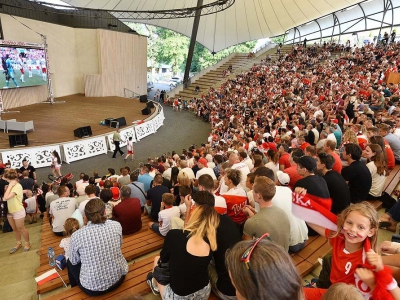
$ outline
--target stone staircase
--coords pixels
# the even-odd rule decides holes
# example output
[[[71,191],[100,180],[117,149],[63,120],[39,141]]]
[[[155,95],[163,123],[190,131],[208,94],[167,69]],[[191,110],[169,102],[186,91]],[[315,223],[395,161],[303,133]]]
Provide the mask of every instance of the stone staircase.
[[[276,47],[266,51],[260,50],[261,54],[255,53],[255,58],[247,59],[248,53],[236,53],[231,59],[227,61],[217,68],[206,73],[196,80],[192,82],[188,87],[176,93],[173,89],[168,95],[173,98],[180,97],[184,100],[188,100],[194,97],[198,97],[205,92],[211,87],[217,88],[224,82],[229,78],[233,79],[239,73],[248,71],[255,63],[257,64],[269,54],[273,60],[277,60],[279,56],[276,52]],[[281,50],[281,54],[289,53],[293,50],[291,45],[284,45]],[[227,69],[231,64],[233,70],[229,77],[222,77],[222,72]],[[200,92],[196,94],[194,90],[196,86],[200,86]]]

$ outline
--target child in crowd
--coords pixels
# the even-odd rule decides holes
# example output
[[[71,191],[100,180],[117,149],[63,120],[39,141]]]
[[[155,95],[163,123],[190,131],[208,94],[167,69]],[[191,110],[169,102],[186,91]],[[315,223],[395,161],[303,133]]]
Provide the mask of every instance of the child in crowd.
[[[366,299],[393,299],[394,296],[400,295],[400,291],[388,268],[383,265],[381,256],[377,253],[377,234],[379,221],[377,211],[367,202],[362,202],[347,207],[339,216],[337,220],[337,231],[335,232],[321,226],[308,222],[309,226],[323,236],[327,237],[332,247],[332,258],[330,274],[330,281],[332,285],[340,282],[355,285]],[[315,288],[304,288],[305,298],[309,300],[316,299],[320,299],[327,290]]]
[[[134,157],[134,152],[132,138],[133,137],[129,137],[127,144],[127,154],[124,160],[126,161],[124,162],[126,162],[129,156],[132,155],[132,162],[135,158]]]
[[[66,233],[67,237],[62,239],[60,243],[59,247],[64,249],[64,254],[66,258],[66,260],[69,258],[70,254],[69,252],[70,240],[72,234],[79,229],[79,221],[74,218],[67,218],[64,224],[64,230]]]
[[[171,219],[175,217],[180,217],[180,211],[178,207],[173,205],[174,199],[174,195],[171,193],[164,193],[162,196],[162,201],[159,214],[158,215],[158,219],[159,223],[153,222],[149,222],[149,227],[157,233],[162,236],[166,236],[168,232],[171,228]]]
[[[31,190],[27,190],[25,194],[27,198],[25,201],[26,205],[26,213],[28,217],[29,221],[29,224],[36,223],[37,223],[37,204],[36,197]]]

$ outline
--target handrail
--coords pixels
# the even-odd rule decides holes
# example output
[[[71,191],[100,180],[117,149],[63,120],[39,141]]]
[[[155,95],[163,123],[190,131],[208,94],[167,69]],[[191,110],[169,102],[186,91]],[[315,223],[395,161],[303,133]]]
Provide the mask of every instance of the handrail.
[[[140,97],[141,95],[137,93],[126,88],[124,88],[124,97],[126,98],[137,98],[133,96],[137,96]],[[131,95],[128,97],[127,97],[126,93],[127,95],[127,92],[128,90]]]

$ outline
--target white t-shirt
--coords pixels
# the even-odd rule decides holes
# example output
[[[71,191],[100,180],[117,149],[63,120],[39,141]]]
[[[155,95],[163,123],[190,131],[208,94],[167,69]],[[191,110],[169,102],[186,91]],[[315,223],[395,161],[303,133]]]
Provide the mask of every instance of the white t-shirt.
[[[239,187],[245,188],[246,186],[247,174],[250,173],[250,170],[246,163],[240,162],[231,166],[232,169],[235,169],[240,171],[242,176],[241,181],[238,186]]]
[[[171,170],[173,169],[169,168],[167,169],[163,172],[162,177],[170,181],[171,179]]]
[[[195,179],[195,177],[194,173],[192,169],[188,167],[184,168],[178,173],[185,173],[188,177],[190,180]]]
[[[66,237],[68,238],[63,238],[60,243],[59,247],[64,249],[65,254],[65,258],[68,259],[70,255],[69,246],[70,248],[70,237]]]
[[[308,229],[304,220],[299,219],[292,214],[292,192],[290,188],[281,186],[276,186],[276,191],[275,195],[272,200],[272,204],[282,209],[286,214],[289,220],[290,225],[290,229],[289,246],[292,246],[303,242],[308,239]]]
[[[36,197],[34,196],[31,197],[26,199],[25,202],[27,205],[26,209],[26,213],[32,214],[36,213],[37,209],[37,206]]]
[[[54,216],[53,223],[52,222],[53,231],[56,232],[63,232],[64,230],[63,225],[64,227],[65,220],[70,217],[74,212],[77,206],[75,198],[65,197],[63,197],[58,199],[51,202],[50,204],[50,208],[49,213]]]
[[[203,168],[197,171],[196,175],[196,179],[198,179],[201,175],[206,174],[210,175],[215,181],[217,179],[213,170],[214,169],[211,169],[207,167],[203,167]]]
[[[158,222],[162,222],[162,226],[159,227],[159,232],[165,237],[169,230],[170,230],[171,220],[174,217],[180,217],[180,211],[179,207],[175,206],[172,207],[167,209],[165,209],[160,211],[158,215]]]
[[[386,177],[383,175],[379,175],[377,172],[377,168],[374,162],[372,161],[366,164],[371,174],[372,180],[371,190],[370,188],[369,194],[375,197],[380,197],[382,194],[383,189],[386,181]]]
[[[249,170],[253,169],[254,167],[254,165],[250,157],[247,156],[246,158],[242,160],[242,163],[244,163],[248,166]]]

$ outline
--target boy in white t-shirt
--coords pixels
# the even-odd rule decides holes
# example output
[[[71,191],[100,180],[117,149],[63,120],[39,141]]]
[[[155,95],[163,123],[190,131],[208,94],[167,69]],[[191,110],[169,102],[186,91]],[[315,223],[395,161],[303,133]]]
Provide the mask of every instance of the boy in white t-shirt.
[[[28,217],[29,221],[29,224],[36,223],[37,221],[37,205],[36,196],[33,196],[33,194],[31,190],[27,190],[25,194],[27,198],[25,201],[26,205],[27,205],[26,209],[26,213]]]
[[[178,206],[173,206],[174,199],[174,195],[170,193],[164,193],[162,196],[162,201],[159,214],[158,215],[158,223],[154,222],[149,222],[149,228],[150,228],[157,233],[162,236],[166,236],[171,226],[171,219],[175,217],[180,217],[180,211]]]
[[[132,162],[135,158],[134,157],[134,152],[132,138],[133,137],[129,137],[127,144],[127,154],[124,160],[126,161],[124,162],[126,162],[129,156],[132,155]]]

